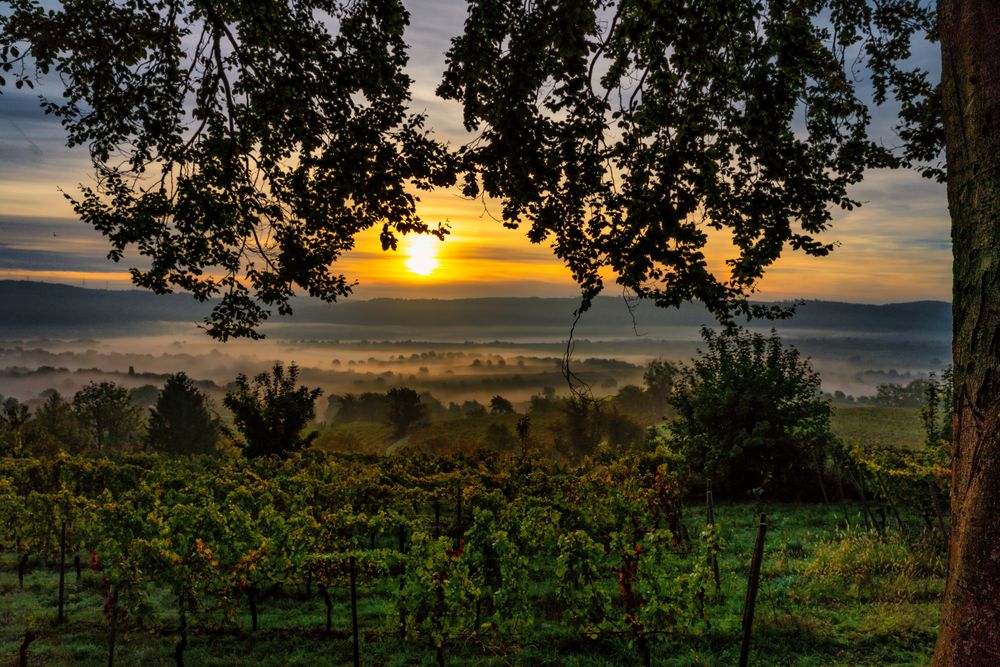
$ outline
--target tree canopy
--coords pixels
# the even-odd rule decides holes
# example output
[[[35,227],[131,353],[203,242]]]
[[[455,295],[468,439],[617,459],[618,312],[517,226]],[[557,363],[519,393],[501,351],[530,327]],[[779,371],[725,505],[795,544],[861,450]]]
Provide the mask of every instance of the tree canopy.
[[[76,213],[110,239],[110,257],[118,261],[129,249],[151,259],[149,268],[131,270],[134,283],[160,293],[186,289],[202,300],[221,296],[206,324],[215,337],[253,336],[272,308],[287,315],[296,286],[310,295],[331,301],[350,293],[353,280],[330,269],[333,262],[354,245],[355,234],[378,225],[383,248],[396,247],[398,233],[430,232],[443,237],[447,229],[426,224],[416,213],[416,191],[454,182],[452,163],[442,145],[424,132],[424,115],[409,112],[410,88],[404,32],[409,17],[400,0],[321,0],[269,1],[142,0],[121,3],[96,0],[51,4],[33,0],[14,0],[0,18],[0,68],[20,88],[51,72],[64,86],[63,94],[46,97],[43,107],[61,119],[71,145],[87,146],[97,179],[71,197]]]
[[[293,363],[286,370],[281,363],[274,365],[270,374],[262,373],[251,379],[242,374],[238,375],[234,388],[225,395],[224,404],[232,413],[236,428],[243,437],[243,452],[249,458],[272,455],[283,456],[306,447],[316,436],[315,431],[303,436],[302,431],[315,416],[315,402],[323,391],[298,385],[299,367]]]
[[[765,271],[787,247],[812,255],[825,255],[833,245],[822,237],[836,209],[858,206],[848,190],[871,167],[915,164],[935,176],[941,140],[940,96],[925,72],[903,66],[918,35],[935,38],[934,11],[919,0],[726,1],[650,2],[643,0],[470,0],[464,33],[453,38],[438,95],[460,103],[472,140],[454,151],[424,129],[425,115],[411,111],[405,30],[410,16],[400,0],[239,0],[224,3],[202,0],[80,0],[47,8],[38,0],[15,0],[0,20],[2,69],[18,88],[52,72],[64,83],[63,96],[46,97],[45,110],[61,118],[71,145],[87,145],[98,179],[72,197],[77,214],[109,238],[114,260],[131,250],[150,259],[150,268],[131,270],[135,283],[155,291],[188,290],[200,299],[221,296],[207,324],[215,337],[254,336],[272,309],[288,314],[295,289],[329,301],[348,295],[354,282],[332,267],[362,230],[380,226],[383,248],[396,247],[397,233],[447,233],[418,218],[416,192],[453,183],[460,174],[465,195],[499,198],[504,226],[526,225],[529,241],[550,244],[582,286],[584,310],[611,275],[625,290],[665,306],[700,299],[723,320],[733,313],[775,314],[746,300]],[[899,100],[902,151],[891,151],[870,134],[870,101],[881,102]],[[735,253],[722,273],[708,265],[704,248],[718,232],[728,238]],[[873,88],[871,101],[859,90],[867,77]]]
[[[690,365],[680,367],[670,401],[677,411],[677,417],[670,425],[679,449],[694,472],[712,482],[717,491],[740,494],[750,492],[788,499],[809,495],[815,487],[815,477],[833,439],[830,429],[830,408],[820,391],[820,377],[794,348],[784,348],[778,336],[735,331],[718,334],[704,328],[705,347]]]
[[[90,382],[75,394],[72,401],[73,410],[82,425],[89,433],[97,453],[105,455],[111,452],[118,452],[138,442],[143,424],[143,417],[141,409],[133,403],[128,389],[113,382]]]

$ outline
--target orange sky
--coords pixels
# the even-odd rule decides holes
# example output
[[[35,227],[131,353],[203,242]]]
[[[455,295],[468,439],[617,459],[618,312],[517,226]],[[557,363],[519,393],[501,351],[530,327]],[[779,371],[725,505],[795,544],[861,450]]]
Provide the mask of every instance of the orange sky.
[[[815,298],[877,303],[897,301],[950,298],[950,247],[943,189],[920,181],[914,174],[879,173],[871,175],[858,191],[868,204],[849,214],[841,214],[826,239],[841,243],[831,256],[817,259],[790,252],[771,269],[760,286],[760,299]],[[436,266],[429,275],[419,275],[406,266],[411,254],[406,240],[397,252],[382,252],[375,229],[359,238],[357,249],[341,259],[338,270],[361,282],[355,293],[358,298],[393,296],[446,298],[491,295],[572,295],[576,291],[568,272],[552,255],[549,248],[530,244],[521,231],[507,230],[485,213],[480,202],[469,202],[454,192],[424,193],[419,213],[427,220],[447,222],[452,230],[445,242],[434,242]],[[4,233],[0,245],[0,278],[25,278],[101,287],[129,287],[127,268],[103,259],[108,245],[99,235],[75,220],[53,182],[26,182],[0,181],[0,234],[16,220],[19,233]],[[721,270],[728,251],[723,242],[709,246],[710,265]],[[15,252],[28,260],[8,262]],[[62,184],[71,183],[73,175],[66,173]]]

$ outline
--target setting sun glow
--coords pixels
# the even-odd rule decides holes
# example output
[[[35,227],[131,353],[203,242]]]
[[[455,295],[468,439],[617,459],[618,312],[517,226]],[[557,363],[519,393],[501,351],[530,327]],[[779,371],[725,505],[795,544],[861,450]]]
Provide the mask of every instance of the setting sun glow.
[[[438,266],[438,261],[436,257],[438,240],[436,237],[421,235],[417,236],[411,236],[406,239],[406,252],[408,256],[405,263],[411,273],[422,276],[430,275]]]

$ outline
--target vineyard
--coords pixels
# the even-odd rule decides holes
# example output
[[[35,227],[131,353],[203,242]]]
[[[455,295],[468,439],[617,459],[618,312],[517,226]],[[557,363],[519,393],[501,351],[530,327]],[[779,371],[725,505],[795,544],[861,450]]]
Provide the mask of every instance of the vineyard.
[[[920,664],[933,646],[943,565],[935,523],[906,510],[927,503],[925,480],[913,478],[918,501],[907,498],[905,463],[868,457],[862,472],[883,495],[858,502],[810,506],[719,505],[713,524],[707,523],[704,504],[683,498],[675,459],[663,451],[599,457],[573,467],[526,456],[433,457],[409,452],[383,458],[331,455],[309,450],[286,459],[177,459],[137,454],[114,460],[60,456],[50,460],[4,459],[0,477],[0,653],[15,664],[360,664],[495,665],[735,664],[757,511],[767,511],[770,523],[751,664]]]

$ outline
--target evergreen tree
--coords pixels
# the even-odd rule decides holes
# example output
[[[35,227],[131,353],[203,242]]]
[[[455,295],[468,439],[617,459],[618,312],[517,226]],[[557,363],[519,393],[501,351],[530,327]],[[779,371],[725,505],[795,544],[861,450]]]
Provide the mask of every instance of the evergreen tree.
[[[169,376],[150,413],[146,441],[147,448],[173,455],[189,455],[210,454],[215,452],[219,433],[218,423],[210,408],[208,400],[184,372]]]

